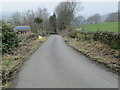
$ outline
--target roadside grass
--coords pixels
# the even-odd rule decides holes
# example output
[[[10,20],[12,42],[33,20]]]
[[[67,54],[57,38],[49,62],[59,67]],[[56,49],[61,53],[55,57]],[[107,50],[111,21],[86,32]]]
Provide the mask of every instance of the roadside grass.
[[[12,55],[12,56],[7,54],[3,56],[2,59],[3,59],[2,66],[2,70],[11,70],[11,68],[15,67],[18,63],[22,63],[21,62],[23,58],[24,60],[25,56],[16,55]],[[20,60],[21,60],[21,61],[20,62]]]
[[[86,32],[90,32],[101,31],[105,31],[118,32],[118,22],[107,22],[105,23],[91,24],[87,25],[77,26],[77,28],[84,28],[82,29]]]
[[[74,49],[88,57],[94,62],[98,63],[106,67],[110,70],[116,73],[118,73],[120,70],[120,65],[119,67],[120,63],[119,58],[117,58],[118,54],[118,50],[113,49],[109,46],[105,44],[100,43],[99,41],[87,40],[79,39],[81,40],[77,41],[77,38],[64,37],[64,39],[70,47],[74,48]]]
[[[108,69],[109,70],[116,73],[120,72],[120,54],[117,52],[120,52],[120,49],[116,49],[112,47],[108,44],[104,43],[99,40],[98,40],[97,41],[93,39],[98,37],[93,36],[98,32],[83,32],[75,31],[75,29],[71,29],[70,33],[68,30],[70,29],[66,30],[68,31],[63,31],[68,33],[65,34],[67,34],[66,37],[62,31],[61,35],[64,37],[65,43],[66,41],[68,45],[76,50],[81,53],[90,58],[91,60],[92,61],[96,63],[98,63],[103,66],[107,67]],[[112,42],[112,39],[113,38],[113,41],[114,39],[114,35],[119,33],[110,32],[106,32],[106,34],[104,35],[100,37],[104,39],[104,41],[108,41],[109,38],[108,38],[106,37],[109,36],[109,35],[110,34],[113,34],[113,36],[111,35],[110,36],[111,37],[112,37],[111,40],[110,42],[114,43],[112,44],[116,46],[118,43],[117,44]],[[98,35],[100,34],[96,35],[96,36],[100,36]],[[107,34],[109,34],[107,35],[107,36],[105,35]],[[101,38],[97,38],[99,39]]]

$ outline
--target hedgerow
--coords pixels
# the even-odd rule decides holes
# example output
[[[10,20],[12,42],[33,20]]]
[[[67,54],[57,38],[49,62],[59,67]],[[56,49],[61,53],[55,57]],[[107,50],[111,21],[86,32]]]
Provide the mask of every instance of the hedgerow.
[[[13,50],[17,47],[19,46],[20,39],[19,38],[16,32],[15,32],[13,27],[7,24],[3,23],[2,24],[2,52],[3,54],[9,52],[7,51],[12,51]]]
[[[73,31],[69,33],[69,36],[72,38],[78,38],[78,40],[81,39],[89,40],[92,39],[96,41],[100,41],[100,42],[108,45],[114,49],[120,49],[120,33],[109,32],[105,31],[90,32],[81,32]]]

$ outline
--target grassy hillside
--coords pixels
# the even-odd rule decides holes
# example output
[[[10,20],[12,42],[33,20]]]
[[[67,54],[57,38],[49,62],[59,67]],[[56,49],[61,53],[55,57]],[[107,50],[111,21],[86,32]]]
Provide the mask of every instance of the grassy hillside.
[[[79,27],[83,28],[83,30],[87,32],[91,32],[92,30],[92,32],[97,31],[107,31],[118,32],[118,22],[105,22],[107,23],[103,23],[93,24],[87,25],[77,26],[79,29]],[[99,29],[98,30],[98,28],[99,28]]]

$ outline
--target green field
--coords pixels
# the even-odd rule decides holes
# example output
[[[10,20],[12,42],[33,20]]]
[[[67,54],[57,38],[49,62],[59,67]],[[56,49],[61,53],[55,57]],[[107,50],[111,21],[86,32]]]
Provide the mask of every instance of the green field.
[[[118,32],[118,22],[108,22],[104,23],[92,24],[87,25],[77,26],[78,29],[80,27],[83,28],[84,31],[89,32],[102,31],[107,31]]]

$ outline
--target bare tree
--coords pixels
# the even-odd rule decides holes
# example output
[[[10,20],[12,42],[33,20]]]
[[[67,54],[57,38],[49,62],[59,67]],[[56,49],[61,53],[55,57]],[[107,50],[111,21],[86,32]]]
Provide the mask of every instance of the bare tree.
[[[74,18],[72,22],[73,23],[71,24],[77,26],[75,25],[79,26],[77,25],[82,25],[86,24],[86,20],[84,16],[78,16]]]
[[[34,23],[35,13],[33,10],[28,10],[24,11],[24,20],[22,25],[29,25],[31,27],[31,31],[35,33],[37,33],[37,25],[38,24]]]
[[[42,8],[38,7],[38,9],[36,13],[38,15],[36,16],[40,18],[44,21],[43,22],[39,28],[41,28],[41,30],[43,34],[48,32],[49,30],[49,24],[48,26],[49,22],[49,14],[46,8]]]
[[[101,22],[101,16],[98,14],[94,14],[96,15],[90,16],[87,20],[87,24],[95,24]]]
[[[47,29],[48,20],[48,16],[49,16],[46,8],[42,8],[38,7],[38,9],[36,11],[30,10],[25,11],[23,15],[23,21],[22,25],[29,25],[31,28],[32,32],[36,33],[40,33],[39,32],[43,34],[45,32],[47,32],[48,27]],[[38,24],[34,22],[34,19],[37,18],[37,17],[42,19],[43,20],[42,24]]]
[[[114,22],[118,21],[118,12],[113,13],[109,14],[105,21],[106,22]]]
[[[22,21],[22,16],[20,12],[17,12],[12,15],[11,23],[14,25],[21,25]]]
[[[95,14],[94,16],[94,20],[95,24],[98,23],[102,22],[101,21],[101,16],[99,14]]]
[[[80,3],[81,2],[76,2],[72,1],[70,2],[62,2],[57,6],[55,10],[57,15],[57,24],[59,29],[61,30],[65,28],[66,28],[71,25],[71,22],[76,14],[81,10]]]

